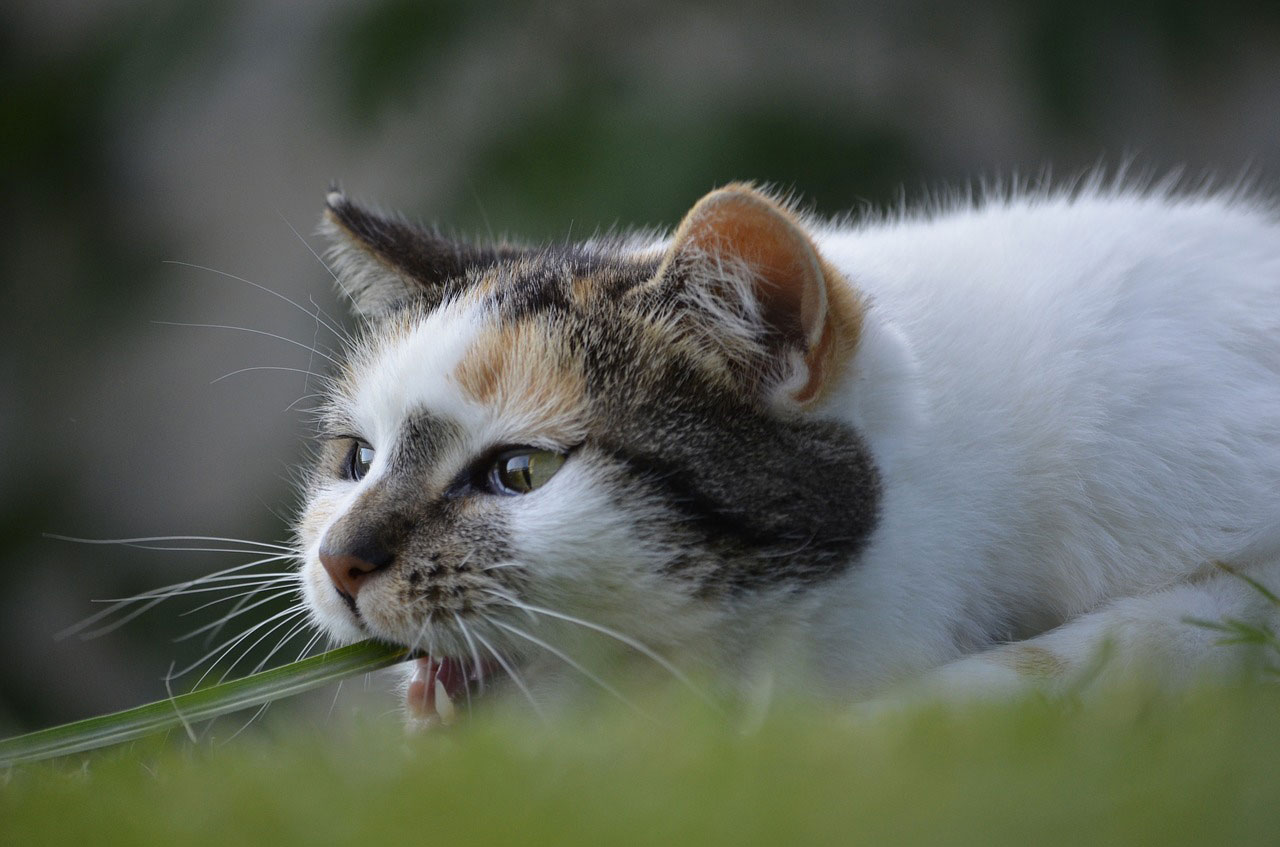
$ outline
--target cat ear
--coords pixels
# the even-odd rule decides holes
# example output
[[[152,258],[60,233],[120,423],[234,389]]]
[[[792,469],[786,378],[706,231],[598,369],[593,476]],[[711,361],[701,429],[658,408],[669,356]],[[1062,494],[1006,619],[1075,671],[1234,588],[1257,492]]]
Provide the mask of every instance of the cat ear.
[[[774,395],[804,406],[818,399],[856,343],[858,307],[852,288],[821,258],[810,236],[792,213],[761,192],[736,183],[706,195],[692,209],[680,224],[658,277],[676,285],[687,308],[697,312],[733,360],[735,353],[755,372],[769,375]]]
[[[351,299],[353,312],[364,317],[385,315],[410,302],[438,303],[447,282],[462,280],[470,270],[490,266],[511,251],[504,248],[495,249],[452,240],[433,230],[413,225],[398,217],[387,216],[367,209],[351,201],[339,191],[330,191],[320,229],[332,242],[327,256],[337,276],[343,293]]]

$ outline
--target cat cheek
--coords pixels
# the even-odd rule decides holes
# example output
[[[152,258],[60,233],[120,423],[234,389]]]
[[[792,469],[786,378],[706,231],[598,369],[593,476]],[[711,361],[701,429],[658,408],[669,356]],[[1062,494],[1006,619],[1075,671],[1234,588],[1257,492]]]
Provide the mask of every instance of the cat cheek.
[[[561,581],[565,587],[580,588],[583,580],[597,580],[616,586],[629,580],[627,574],[644,568],[642,555],[645,545],[635,536],[633,516],[619,506],[615,480],[606,480],[583,462],[570,461],[543,490],[513,500],[509,513],[510,536],[513,550],[518,551],[518,557],[536,569],[543,581]]]

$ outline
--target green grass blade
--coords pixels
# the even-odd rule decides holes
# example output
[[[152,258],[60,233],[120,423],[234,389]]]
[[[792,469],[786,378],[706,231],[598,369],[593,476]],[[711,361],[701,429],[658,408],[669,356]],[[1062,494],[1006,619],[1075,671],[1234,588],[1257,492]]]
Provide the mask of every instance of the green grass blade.
[[[368,640],[283,666],[139,707],[63,725],[0,741],[0,767],[76,753],[137,739],[158,731],[188,725],[304,692],[347,677],[380,669],[407,659],[410,652],[405,648]]]

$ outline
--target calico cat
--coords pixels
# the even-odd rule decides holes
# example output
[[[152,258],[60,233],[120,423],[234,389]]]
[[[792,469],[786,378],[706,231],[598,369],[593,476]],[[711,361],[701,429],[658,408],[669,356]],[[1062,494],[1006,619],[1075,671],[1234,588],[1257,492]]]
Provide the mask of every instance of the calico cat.
[[[732,184],[700,199],[670,238],[620,238],[545,247],[464,244],[330,194],[324,219],[337,278],[364,325],[323,407],[323,442],[297,529],[306,598],[315,621],[339,641],[374,636],[423,650],[407,693],[413,715],[452,718],[455,701],[498,677],[523,690],[536,710],[567,680],[590,677],[605,645],[675,673],[712,670],[730,683],[780,671],[823,695],[857,700],[913,678],[947,692],[996,694],[1072,684],[1109,644],[1104,671],[1178,681],[1235,665],[1240,656],[1186,618],[1267,618],[1266,600],[1219,564],[1280,586],[1280,224],[1273,208],[1245,197],[1103,187],[1096,183],[1075,192],[1028,194],[869,220],[822,222],[749,185]]]

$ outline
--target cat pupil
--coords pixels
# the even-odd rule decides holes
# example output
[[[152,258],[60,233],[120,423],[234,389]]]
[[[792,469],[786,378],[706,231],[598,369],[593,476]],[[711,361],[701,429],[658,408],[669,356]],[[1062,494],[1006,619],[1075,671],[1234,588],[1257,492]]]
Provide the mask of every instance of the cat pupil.
[[[507,471],[513,482],[518,483],[512,487],[528,490],[533,488],[533,479],[530,469],[530,458],[527,454],[508,460]]]
[[[518,494],[527,493],[545,484],[564,462],[565,457],[558,453],[542,450],[525,450],[502,455],[495,463],[493,471],[493,486],[499,493]]]
[[[374,457],[375,452],[372,447],[357,443],[353,447],[350,457],[350,475],[353,480],[360,480],[368,473]]]

